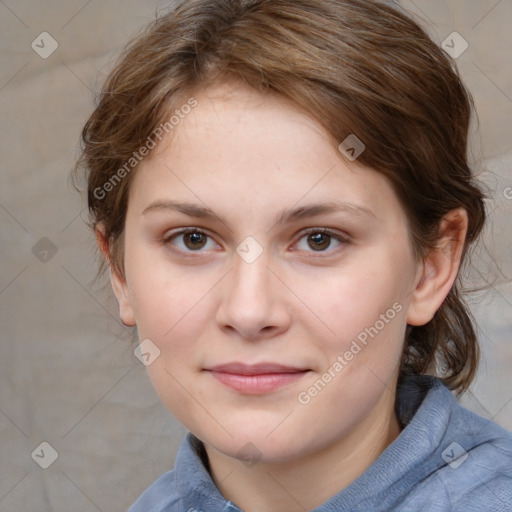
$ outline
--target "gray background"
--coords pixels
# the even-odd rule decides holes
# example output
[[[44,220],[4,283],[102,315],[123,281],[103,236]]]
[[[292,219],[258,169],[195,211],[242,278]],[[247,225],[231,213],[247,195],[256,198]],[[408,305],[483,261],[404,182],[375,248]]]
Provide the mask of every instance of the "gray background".
[[[151,387],[142,364],[134,357],[129,331],[120,324],[114,299],[94,280],[96,269],[95,243],[85,224],[84,202],[67,181],[75,159],[80,129],[92,110],[91,90],[98,88],[124,42],[156,15],[154,10],[167,4],[149,0],[110,1],[54,0],[45,2],[0,0],[0,110],[2,115],[0,205],[0,326],[0,512],[85,511],[123,512],[155,478],[172,467],[176,451],[185,431],[162,406]],[[456,62],[475,99],[480,123],[473,131],[473,160],[494,195],[490,207],[492,222],[486,233],[487,247],[506,276],[499,275],[484,253],[475,259],[479,273],[495,278],[493,287],[470,302],[478,321],[484,355],[478,377],[463,403],[482,415],[512,430],[512,287],[508,278],[512,271],[511,237],[512,188],[508,200],[505,191],[512,186],[512,129],[511,0],[403,0],[402,4],[416,14],[438,44],[455,30],[470,44]],[[60,45],[51,56],[44,60],[30,47],[33,40],[46,30]],[[56,462],[43,470],[30,455],[45,440],[59,453]]]

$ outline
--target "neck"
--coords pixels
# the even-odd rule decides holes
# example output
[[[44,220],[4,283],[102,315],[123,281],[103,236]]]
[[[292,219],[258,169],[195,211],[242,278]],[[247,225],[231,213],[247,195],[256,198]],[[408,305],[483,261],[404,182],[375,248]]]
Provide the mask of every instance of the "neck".
[[[321,451],[285,462],[266,462],[262,460],[251,467],[246,467],[239,461],[220,452],[209,445],[205,445],[209,460],[211,476],[223,496],[234,503],[246,512],[301,512],[314,509],[342,490],[359,477],[400,434],[400,427],[394,411],[394,393],[385,393],[377,406],[359,423],[348,433]]]

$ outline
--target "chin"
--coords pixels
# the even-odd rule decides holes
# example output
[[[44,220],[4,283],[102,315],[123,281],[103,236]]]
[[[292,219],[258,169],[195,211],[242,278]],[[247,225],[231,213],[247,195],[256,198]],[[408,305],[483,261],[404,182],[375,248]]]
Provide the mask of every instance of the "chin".
[[[235,428],[232,424],[228,430],[233,434],[233,438],[224,433],[213,437],[211,430],[204,435],[199,429],[193,433],[207,445],[227,456],[238,460],[250,467],[257,462],[272,463],[285,463],[302,456],[306,456],[316,450],[315,440],[307,438],[303,432],[292,432],[289,427],[280,426],[276,429],[277,423],[273,423],[271,428],[268,423],[255,422],[248,428]]]

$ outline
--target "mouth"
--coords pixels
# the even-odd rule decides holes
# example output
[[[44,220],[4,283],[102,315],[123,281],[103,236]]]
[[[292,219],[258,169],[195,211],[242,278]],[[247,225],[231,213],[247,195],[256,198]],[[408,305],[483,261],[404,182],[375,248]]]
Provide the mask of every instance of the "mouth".
[[[278,389],[296,382],[303,378],[303,377],[312,370],[302,368],[289,366],[273,363],[263,363],[251,365],[236,362],[216,366],[203,370],[209,373],[218,381],[224,385],[240,393],[253,395],[269,393]]]

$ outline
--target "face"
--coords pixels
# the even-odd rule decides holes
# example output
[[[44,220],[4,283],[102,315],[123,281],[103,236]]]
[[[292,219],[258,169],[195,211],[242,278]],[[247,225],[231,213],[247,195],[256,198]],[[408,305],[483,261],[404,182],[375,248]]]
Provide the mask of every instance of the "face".
[[[147,368],[153,385],[166,407],[196,436],[222,453],[240,458],[240,449],[250,441],[267,461],[282,461],[319,451],[353,433],[369,416],[390,413],[391,400],[383,410],[383,399],[394,385],[400,360],[412,288],[417,284],[418,266],[412,255],[406,217],[392,188],[379,173],[348,160],[334,150],[321,126],[291,104],[234,86],[223,85],[195,94],[198,104],[175,128],[172,140],[141,163],[131,185],[125,231],[125,275],[115,287],[125,323],[136,323],[141,341],[149,338],[161,353]]]

